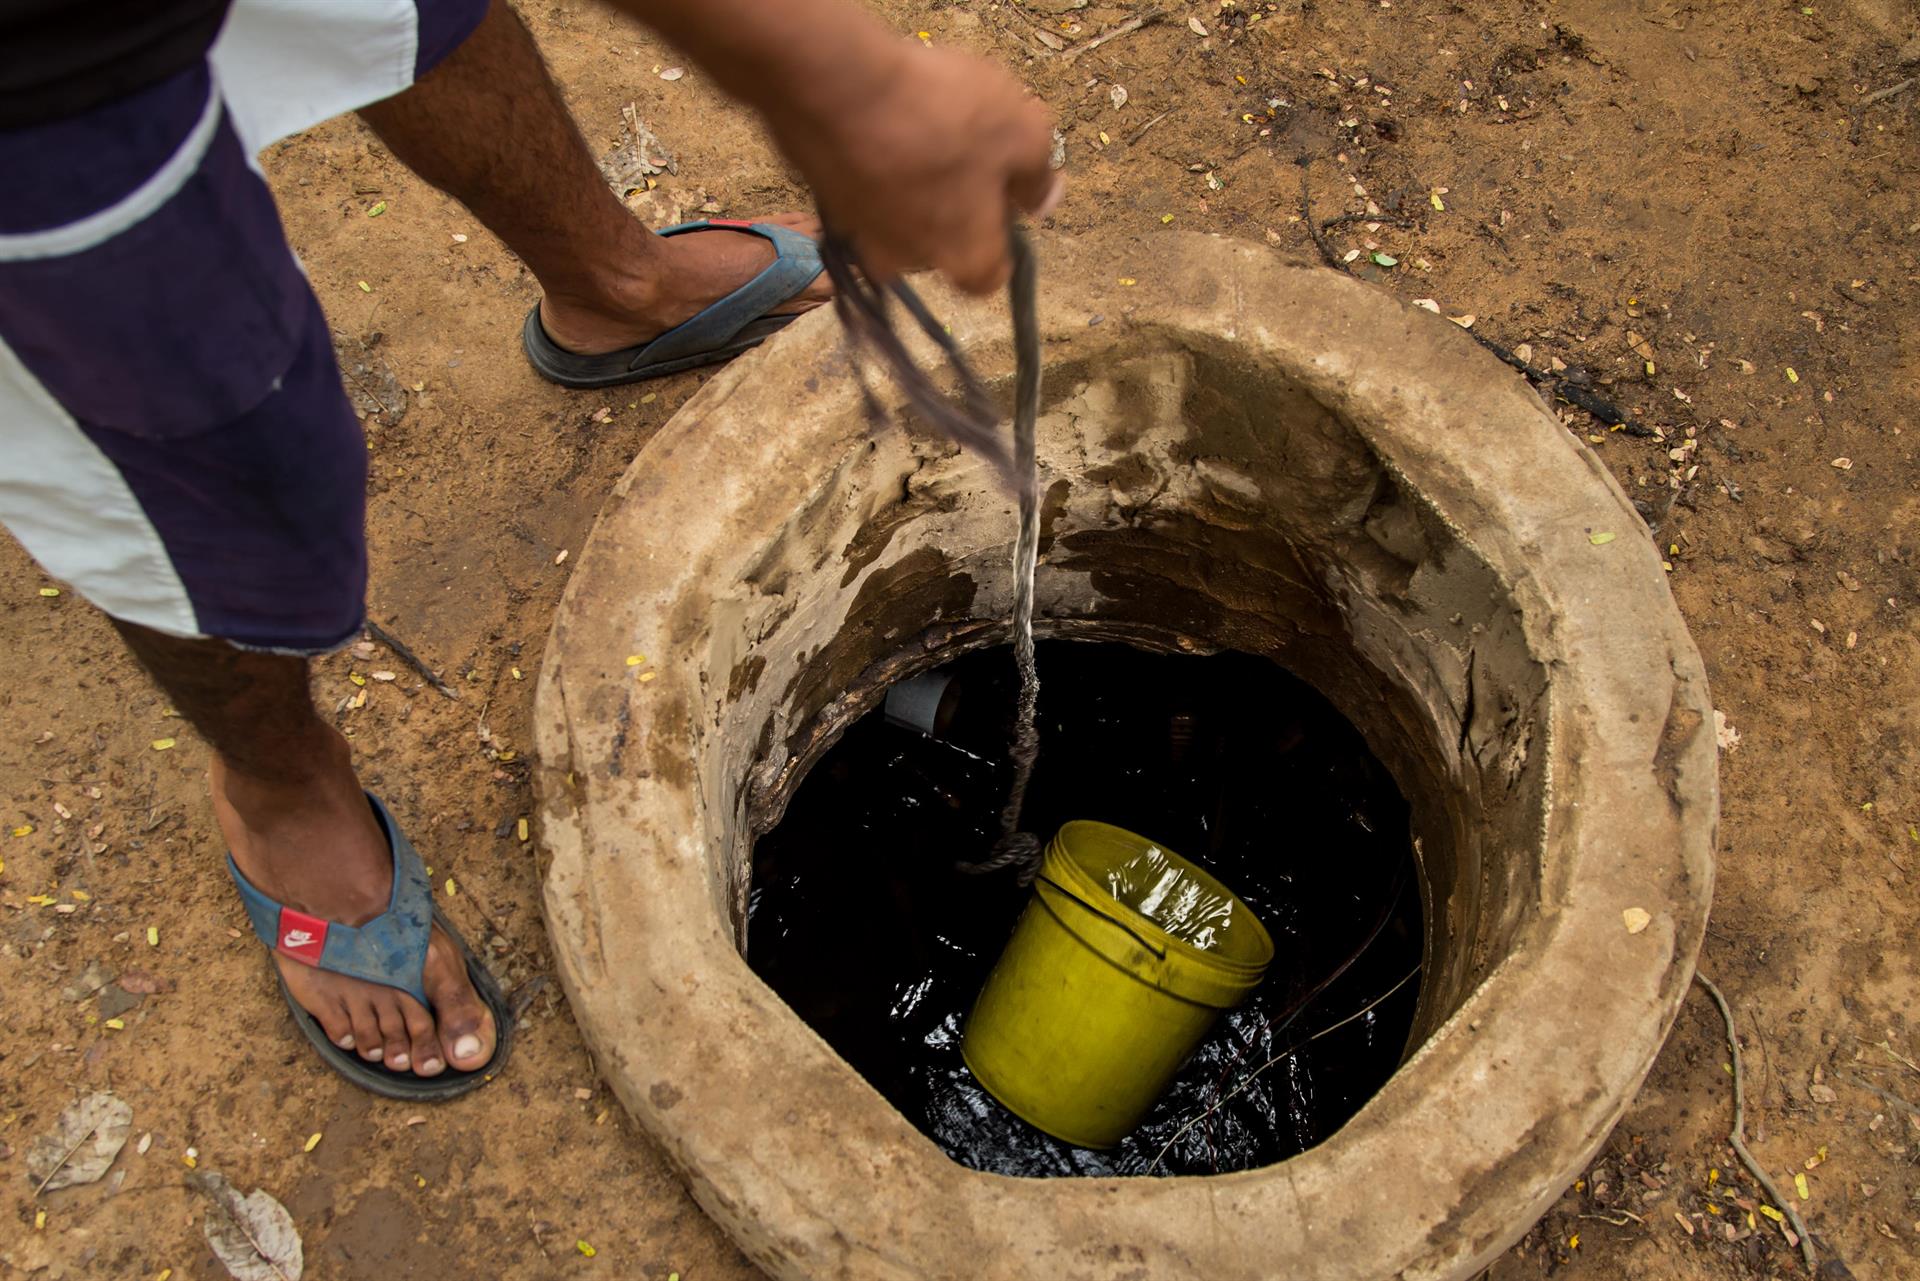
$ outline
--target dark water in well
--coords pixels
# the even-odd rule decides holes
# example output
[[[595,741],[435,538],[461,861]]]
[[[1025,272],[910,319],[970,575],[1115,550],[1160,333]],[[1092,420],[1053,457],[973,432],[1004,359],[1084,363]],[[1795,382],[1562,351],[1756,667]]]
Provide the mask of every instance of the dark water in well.
[[[878,709],[852,727],[803,780],[782,823],[756,846],[747,953],[753,969],[915,1125],[961,1164],[1011,1175],[1207,1174],[1264,1166],[1319,1143],[1347,1120],[1398,1066],[1416,1004],[1420,960],[1421,919],[1405,801],[1352,726],[1312,689],[1266,660],[1238,653],[1204,657],[1155,655],[1116,645],[1050,641],[1040,643],[1042,747],[1021,826],[1047,836],[1068,819],[1095,818],[1139,832],[1201,864],[1241,896],[1273,934],[1277,953],[1265,984],[1238,1010],[1222,1018],[1143,1125],[1114,1151],[1079,1150],[1034,1131],[987,1096],[960,1061],[963,1021],[1029,895],[1008,872],[976,878],[952,870],[992,847],[1011,769],[1005,758],[1017,684],[1006,647],[956,660],[957,712],[945,742],[887,723]],[[1289,1050],[1392,991],[1371,1010],[1290,1054]]]

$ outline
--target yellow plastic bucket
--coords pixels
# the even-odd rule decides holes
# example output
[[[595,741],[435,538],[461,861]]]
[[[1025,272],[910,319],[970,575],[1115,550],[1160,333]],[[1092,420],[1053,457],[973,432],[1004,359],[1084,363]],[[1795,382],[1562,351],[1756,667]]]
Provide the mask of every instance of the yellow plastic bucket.
[[[1142,1120],[1222,1011],[1235,1007],[1260,983],[1273,956],[1273,940],[1250,910],[1212,877],[1157,843],[1109,824],[1081,820],[1064,825],[1048,845],[1033,896],[976,1001],[963,1035],[962,1059],[986,1090],[1028,1124],[1078,1147],[1102,1148],[1114,1146]],[[1157,889],[1172,885],[1211,910],[1205,920],[1179,916]]]

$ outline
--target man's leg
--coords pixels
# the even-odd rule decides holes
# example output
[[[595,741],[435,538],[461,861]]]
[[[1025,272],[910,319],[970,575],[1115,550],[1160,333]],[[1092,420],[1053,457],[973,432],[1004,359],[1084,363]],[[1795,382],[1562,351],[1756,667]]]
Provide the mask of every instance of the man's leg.
[[[255,886],[314,916],[355,925],[384,909],[391,891],[392,855],[359,790],[345,741],[317,717],[307,694],[307,654],[325,653],[357,637],[364,616],[366,440],[344,395],[326,321],[283,236],[276,211],[203,66],[77,117],[0,135],[0,171],[21,179],[0,213],[0,518],[42,565],[100,605],[214,749],[213,808],[238,864]],[[493,1054],[494,1032],[446,939],[434,937],[423,985],[443,1026],[409,995],[278,958],[290,989],[337,1043],[419,1074],[482,1066]]]
[[[215,813],[236,864],[254,886],[289,907],[348,925],[362,924],[386,910],[391,889],[391,855],[358,783],[345,737],[318,717],[310,697],[307,658],[250,651],[214,639],[182,639],[114,619],[126,644],[214,749],[210,781]],[[490,1013],[472,990],[462,957],[438,929],[431,937],[423,984],[434,1008],[431,1013],[407,994],[276,958],[289,990],[337,1044],[393,1069],[435,1076],[450,1062],[462,1070],[478,1068],[491,1056],[495,1034]]]
[[[758,237],[718,234],[664,238],[652,235],[609,190],[525,27],[505,0],[495,0],[473,34],[407,91],[362,109],[360,115],[397,157],[423,178],[462,202],[532,270],[544,289],[541,320],[556,343],[582,353],[610,352],[649,340],[732,292],[773,261],[773,248]],[[802,311],[829,297],[824,274],[805,293],[776,312]],[[817,235],[818,221],[806,215],[780,215],[766,220]]]

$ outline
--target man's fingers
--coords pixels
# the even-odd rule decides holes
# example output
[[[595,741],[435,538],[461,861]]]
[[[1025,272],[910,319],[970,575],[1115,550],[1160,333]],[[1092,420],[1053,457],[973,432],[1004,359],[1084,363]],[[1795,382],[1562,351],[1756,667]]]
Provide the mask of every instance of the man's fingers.
[[[1026,199],[1016,196],[1016,201],[1037,220],[1044,219],[1052,214],[1059,204],[1064,195],[1065,182],[1064,174],[1057,171],[1051,171],[1048,176],[1045,189],[1038,199]]]
[[[1023,137],[1018,157],[1012,166],[1007,191],[1015,206],[1039,219],[1045,217],[1058,202],[1063,186],[1063,175],[1051,167],[1053,118],[1046,107],[1035,98],[1026,103],[1021,130]]]
[[[964,291],[976,295],[989,294],[1001,288],[1010,277],[1012,268],[1008,232],[1004,210],[989,208],[983,210],[984,217],[973,219],[973,225],[947,243],[936,266]]]

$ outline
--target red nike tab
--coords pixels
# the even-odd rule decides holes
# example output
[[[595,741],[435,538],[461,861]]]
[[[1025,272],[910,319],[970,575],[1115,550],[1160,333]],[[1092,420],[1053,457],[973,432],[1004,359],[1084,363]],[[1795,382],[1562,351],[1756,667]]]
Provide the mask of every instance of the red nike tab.
[[[326,920],[305,914],[282,906],[278,923],[277,950],[309,966],[319,966],[329,925]]]

